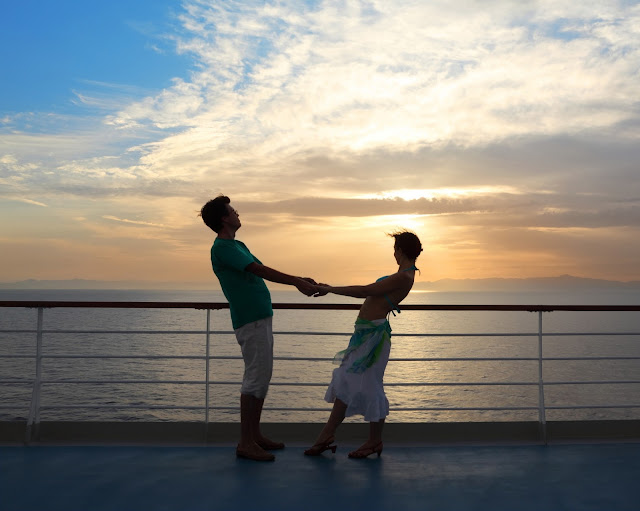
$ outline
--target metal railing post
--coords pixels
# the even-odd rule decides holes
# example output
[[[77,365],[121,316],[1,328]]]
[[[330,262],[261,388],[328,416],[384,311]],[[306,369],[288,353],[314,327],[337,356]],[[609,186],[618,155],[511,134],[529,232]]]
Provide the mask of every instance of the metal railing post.
[[[543,323],[542,318],[543,312],[541,309],[538,313],[538,377],[539,399],[539,423],[542,440],[547,444],[547,438],[546,415],[544,390],[543,367]]]
[[[27,422],[25,438],[25,443],[30,443],[35,435],[37,436],[40,419],[40,396],[42,372],[42,348],[43,314],[44,310],[43,307],[38,307],[37,312],[36,353],[36,371],[29,414]]]
[[[211,310],[207,308],[206,323],[206,350],[205,369],[206,373],[205,378],[205,430],[209,429],[208,428],[209,422],[209,403],[210,395],[209,397],[210,365],[210,322]]]

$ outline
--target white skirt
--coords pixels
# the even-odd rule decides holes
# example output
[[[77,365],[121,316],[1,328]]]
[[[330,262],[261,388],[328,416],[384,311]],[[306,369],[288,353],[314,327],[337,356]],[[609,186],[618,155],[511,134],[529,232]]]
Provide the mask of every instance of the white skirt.
[[[331,382],[325,394],[325,401],[332,403],[337,399],[341,400],[347,405],[346,416],[363,415],[366,422],[377,422],[389,415],[389,403],[383,388],[383,377],[389,358],[391,342],[385,341],[378,359],[369,367],[362,372],[354,372],[348,371],[355,361],[364,356],[370,348],[371,343],[364,343],[344,357],[339,367],[334,370]],[[387,320],[383,319],[372,322],[378,324]]]

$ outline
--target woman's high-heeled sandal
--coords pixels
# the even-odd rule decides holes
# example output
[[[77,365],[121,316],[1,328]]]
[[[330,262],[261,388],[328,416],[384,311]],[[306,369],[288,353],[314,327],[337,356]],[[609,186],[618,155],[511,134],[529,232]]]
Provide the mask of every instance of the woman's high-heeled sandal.
[[[383,444],[384,443],[380,442],[373,447],[365,448],[360,448],[356,450],[349,453],[348,456],[350,458],[361,459],[366,458],[370,455],[376,453],[379,458],[381,454],[383,449]]]
[[[322,443],[315,444],[310,448],[304,451],[304,455],[311,456],[318,456],[327,450],[331,450],[332,454],[336,452],[337,445],[329,445],[334,442],[335,438],[331,436],[328,440]]]

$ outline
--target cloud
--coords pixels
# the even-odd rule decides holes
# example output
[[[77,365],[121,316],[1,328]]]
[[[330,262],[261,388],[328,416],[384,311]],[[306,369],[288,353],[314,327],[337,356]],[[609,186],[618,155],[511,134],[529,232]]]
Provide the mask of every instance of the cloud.
[[[554,18],[545,13],[548,3],[503,3],[470,4],[461,18],[459,5],[408,3],[401,8],[373,3],[377,11],[354,6],[345,13],[343,3],[326,2],[314,11],[293,2],[261,7],[251,2],[231,2],[222,6],[200,2],[188,4],[182,23],[192,36],[179,41],[180,50],[192,54],[199,65],[190,83],[181,82],[155,99],[122,112],[119,119],[144,118],[163,126],[169,113],[181,114],[183,126],[211,117],[230,120],[233,134],[258,135],[262,140],[278,133],[277,148],[303,144],[348,149],[379,147],[407,147],[453,140],[462,144],[484,143],[523,133],[549,134],[605,126],[628,118],[627,106],[635,101],[635,89],[628,76],[637,71],[637,8],[551,9],[568,17]],[[573,38],[566,38],[557,20],[583,27]]]
[[[36,201],[26,198],[20,198],[6,197],[0,196],[0,199],[9,200],[20,202],[27,204],[34,205],[41,207],[48,207],[48,205],[44,203]]]
[[[155,227],[159,227],[166,228],[167,226],[161,224],[157,224],[149,222],[126,219],[119,218],[111,215],[103,215],[102,218],[113,221],[122,223],[138,225],[143,226]]]
[[[637,140],[638,113],[635,80],[638,70],[637,6],[558,5],[542,2],[521,4],[508,2],[469,3],[461,19],[458,5],[407,3],[401,10],[382,3],[344,5],[328,1],[313,8],[298,3],[260,4],[250,2],[186,3],[182,22],[185,35],[178,38],[178,50],[193,56],[195,65],[189,81],[176,80],[174,86],[119,111],[108,120],[113,126],[180,130],[145,145],[140,161],[158,177],[179,176],[225,189],[241,179],[268,194],[277,192],[299,196],[301,187],[347,192],[385,190],[393,178],[407,180],[407,186],[446,186],[448,181],[471,184],[489,177],[499,185],[514,179],[531,180],[524,170],[552,176],[551,183],[557,183],[566,172],[545,152],[558,151],[558,144],[583,140],[583,148],[603,134],[619,142],[618,160],[629,161]],[[541,152],[509,169],[498,158],[499,152],[517,154],[521,149],[537,150]],[[483,168],[468,157],[472,152],[486,160],[491,150],[500,169]],[[574,166],[576,153],[560,156]]]
[[[251,180],[259,188],[282,190],[282,180],[307,186],[355,191],[363,186],[370,191],[388,189],[391,178],[407,179],[407,186],[423,186],[425,179],[446,187],[446,180],[474,181],[474,175],[462,175],[461,167],[479,167],[464,156],[525,141],[535,141],[546,152],[558,136],[566,141],[595,138],[605,132],[630,146],[637,141],[638,107],[635,78],[639,70],[639,6],[534,2],[487,2],[479,4],[405,2],[402,7],[382,2],[361,3],[325,2],[311,6],[298,2],[263,3],[259,2],[186,2],[174,35],[177,51],[194,58],[189,79],[175,79],[173,85],[155,94],[105,82],[85,82],[100,92],[77,93],[83,104],[114,111],[105,116],[101,127],[55,135],[7,134],[6,141],[23,146],[25,162],[37,146],[46,147],[73,169],[79,156],[121,155],[122,178],[134,174],[142,194],[153,180],[184,179],[200,184],[215,181],[222,188],[239,179]],[[497,185],[509,178],[527,179],[517,168],[499,174],[489,169]],[[298,197],[301,192],[291,185],[284,191]],[[557,165],[536,172],[558,173]],[[124,181],[122,189],[134,185]]]
[[[405,200],[397,198],[393,199],[347,199],[331,198],[301,197],[294,199],[272,202],[242,202],[242,208],[252,213],[267,213],[286,214],[298,217],[336,217],[345,216],[356,217],[394,215],[435,215],[466,212],[473,212],[483,207],[476,199],[425,199]]]

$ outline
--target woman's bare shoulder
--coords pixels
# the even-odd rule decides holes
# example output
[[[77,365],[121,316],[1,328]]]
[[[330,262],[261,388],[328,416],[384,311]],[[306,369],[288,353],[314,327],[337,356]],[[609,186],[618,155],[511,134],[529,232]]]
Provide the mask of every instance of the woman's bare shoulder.
[[[408,281],[413,281],[415,277],[413,273],[411,272],[403,271],[401,271],[396,274],[399,275],[400,275],[403,280]]]

